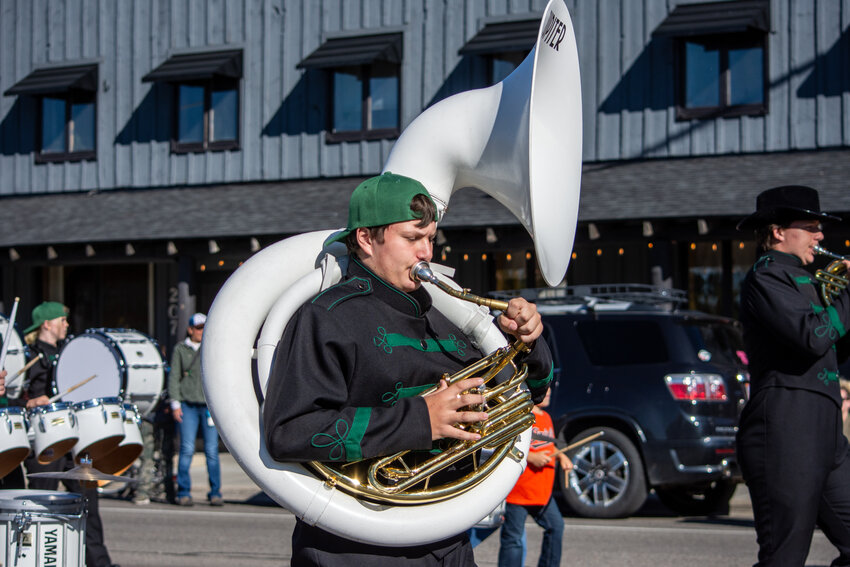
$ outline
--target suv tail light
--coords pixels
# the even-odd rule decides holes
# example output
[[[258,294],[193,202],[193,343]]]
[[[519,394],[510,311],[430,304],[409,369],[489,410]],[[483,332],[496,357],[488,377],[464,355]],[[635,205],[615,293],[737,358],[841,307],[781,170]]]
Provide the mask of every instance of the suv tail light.
[[[728,400],[725,382],[720,375],[708,374],[686,373],[688,374],[670,374],[665,376],[665,382],[673,397],[680,401],[696,401],[716,402]]]

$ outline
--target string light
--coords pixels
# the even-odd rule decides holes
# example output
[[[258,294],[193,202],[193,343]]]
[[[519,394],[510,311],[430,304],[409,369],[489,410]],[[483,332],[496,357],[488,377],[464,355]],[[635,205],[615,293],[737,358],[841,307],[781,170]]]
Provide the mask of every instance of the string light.
[[[745,243],[743,242],[739,242],[739,246],[738,244],[739,249],[743,250],[745,247]]]
[[[206,266],[205,264],[201,264],[200,267],[200,271],[202,272],[206,271]]]
[[[532,256],[530,252],[527,252],[526,255],[526,260],[530,260]]]
[[[653,243],[651,242],[648,243],[648,248],[651,249],[654,247]]]
[[[481,255],[481,257],[482,261],[486,261],[487,259],[487,254],[485,253]]]
[[[466,261],[468,261],[469,257],[468,254],[464,254],[463,256],[463,260]]]
[[[218,264],[220,267],[224,265],[224,261],[219,259]]]
[[[623,248],[619,248],[618,253],[620,256],[624,255],[624,250]]]
[[[506,253],[506,259],[508,262],[512,261],[512,256],[509,252],[507,255]]]
[[[572,252],[571,257],[574,261],[577,257],[577,253],[576,252]]]
[[[845,240],[845,247],[850,247],[850,240]]]
[[[696,244],[692,242],[690,245],[690,249],[693,250],[697,249],[696,248]]]
[[[718,244],[714,243],[712,245],[712,251],[716,252],[717,250],[717,245]]]
[[[602,254],[602,249],[600,248],[596,250],[596,254],[597,256],[601,256]]]
[[[447,257],[447,255],[445,251],[443,251],[441,255],[441,259],[442,261],[446,261]]]

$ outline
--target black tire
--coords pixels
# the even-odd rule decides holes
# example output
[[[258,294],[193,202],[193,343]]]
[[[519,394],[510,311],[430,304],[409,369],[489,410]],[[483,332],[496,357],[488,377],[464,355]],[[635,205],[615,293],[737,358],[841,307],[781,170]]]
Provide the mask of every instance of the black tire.
[[[711,515],[729,515],[729,502],[736,489],[736,483],[728,480],[718,480],[709,485],[695,486],[684,486],[656,488],[656,493],[663,504],[678,514],[687,516],[694,515],[702,516]]]
[[[563,475],[558,475],[558,481],[564,500],[577,516],[592,518],[613,518],[629,516],[638,510],[646,500],[647,490],[642,460],[635,446],[627,436],[613,428],[599,427],[585,430],[574,436],[569,442],[570,444],[602,430],[604,435],[577,449],[570,451],[569,456],[575,465],[569,476],[569,485],[564,484]]]

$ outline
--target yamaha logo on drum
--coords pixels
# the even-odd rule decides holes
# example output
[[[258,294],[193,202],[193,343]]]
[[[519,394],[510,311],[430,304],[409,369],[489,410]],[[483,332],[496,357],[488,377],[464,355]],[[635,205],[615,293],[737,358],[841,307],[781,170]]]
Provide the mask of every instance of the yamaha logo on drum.
[[[559,51],[559,47],[566,34],[566,24],[557,17],[553,11],[550,16],[543,30],[542,37],[542,42],[548,45],[557,51]]]

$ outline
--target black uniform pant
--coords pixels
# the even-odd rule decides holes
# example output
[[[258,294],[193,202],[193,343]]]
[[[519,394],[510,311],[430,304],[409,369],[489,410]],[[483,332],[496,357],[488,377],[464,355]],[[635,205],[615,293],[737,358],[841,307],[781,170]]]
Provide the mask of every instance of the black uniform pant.
[[[842,421],[840,411],[834,401],[827,396],[806,390],[775,387],[759,391],[748,403],[741,417],[738,438],[738,459],[750,493],[759,547],[757,566],[801,566],[805,564],[816,523],[840,553],[831,565],[850,565],[850,446],[842,433]]]
[[[69,492],[80,494],[84,497],[86,511],[85,538],[85,558],[87,567],[97,567],[110,566],[112,562],[104,543],[103,526],[99,511],[99,499],[96,486],[86,487],[81,483],[75,480],[62,479],[62,483]],[[59,472],[68,470],[74,467],[73,459],[70,453],[52,463],[45,465],[39,464],[36,458],[31,455],[25,462],[27,474],[39,472]],[[56,491],[59,485],[59,480],[52,478],[28,478],[28,489]]]

